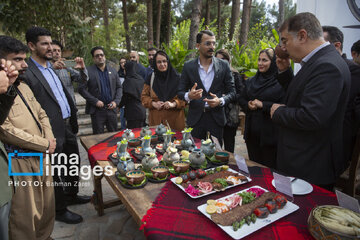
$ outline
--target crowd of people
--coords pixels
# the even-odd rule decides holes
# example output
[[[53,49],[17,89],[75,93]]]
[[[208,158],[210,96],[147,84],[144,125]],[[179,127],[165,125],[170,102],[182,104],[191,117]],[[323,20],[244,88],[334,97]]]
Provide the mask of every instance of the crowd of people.
[[[152,47],[148,49],[149,67],[140,64],[137,51],[131,51],[128,58],[122,56],[118,72],[107,63],[105,51],[100,45],[91,49],[93,65],[86,67],[82,57],[76,57],[72,68],[62,57],[63,45],[52,38],[49,31],[41,27],[31,27],[25,34],[27,45],[12,37],[0,36],[0,141],[0,184],[2,192],[0,196],[0,239],[50,239],[55,220],[75,225],[83,220],[81,216],[67,209],[69,205],[90,202],[90,196],[78,196],[78,176],[68,176],[60,170],[53,175],[44,175],[13,176],[8,174],[9,163],[12,172],[35,173],[47,166],[48,162],[42,162],[35,156],[26,158],[16,155],[9,159],[6,153],[52,153],[57,161],[50,163],[68,168],[75,163],[59,161],[55,154],[79,154],[76,136],[78,129],[73,82],[79,83],[78,91],[86,100],[86,113],[91,115],[93,134],[103,133],[105,128],[109,131],[117,131],[117,112],[121,113],[121,128],[139,128],[147,125],[169,124],[171,129],[179,131],[188,126],[192,128],[192,137],[206,139],[209,134],[215,136],[227,151],[234,152],[235,138],[239,123],[239,114],[242,110],[246,116],[244,136],[250,160],[273,168],[287,175],[301,178],[331,191],[339,175],[348,167],[360,123],[360,39],[351,48],[353,60],[348,60],[342,52],[344,36],[338,28],[331,26],[321,26],[317,18],[311,13],[300,13],[284,21],[280,28],[282,55],[272,48],[267,48],[260,51],[258,59],[258,69],[255,76],[246,80],[231,64],[231,57],[227,49],[216,49],[216,39],[214,33],[206,29],[198,33],[196,39],[197,57],[186,62],[180,75],[171,64],[166,52]],[[39,182],[36,186],[23,186],[9,183],[18,181]],[[301,69],[294,75],[290,60],[301,64]],[[30,50],[30,56],[26,61],[26,55]]]

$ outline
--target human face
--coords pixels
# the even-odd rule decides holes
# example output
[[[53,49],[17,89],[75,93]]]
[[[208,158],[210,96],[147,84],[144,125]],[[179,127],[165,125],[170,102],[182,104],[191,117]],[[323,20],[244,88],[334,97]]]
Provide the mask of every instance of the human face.
[[[27,63],[25,61],[26,57],[26,53],[25,52],[22,52],[18,53],[11,53],[6,56],[6,60],[10,60],[15,67],[17,71],[18,69],[19,75],[20,75],[24,74],[28,67]]]
[[[98,49],[94,51],[93,57],[93,61],[95,64],[95,65],[99,66],[103,66],[105,64],[106,58],[104,52],[100,49]]]
[[[61,58],[62,52],[60,46],[56,45],[57,44],[52,44],[53,49],[52,56],[53,56],[53,60],[54,62],[60,60]]]
[[[290,33],[286,30],[285,30],[281,32],[281,45],[282,49],[286,51],[289,55],[289,56],[294,62],[299,63],[301,62],[303,57],[301,51],[302,53],[302,47],[298,39],[298,35],[296,35],[292,33]]]
[[[164,72],[166,71],[168,67],[167,58],[165,56],[158,54],[156,58],[156,64],[157,68],[160,72]]]
[[[41,59],[48,60],[52,60],[52,54],[53,50],[52,45],[52,40],[50,36],[39,36],[38,38],[38,42],[35,44],[31,42],[28,45],[32,52],[32,53]]]
[[[136,62],[138,62],[138,54],[135,52],[131,52],[130,55],[130,60]]]
[[[353,58],[353,60],[355,63],[360,65],[360,54],[355,52],[356,51],[352,51],[351,53]]]
[[[199,50],[200,57],[201,56],[206,58],[210,58],[213,56],[215,48],[216,42],[216,40],[215,36],[210,36],[206,34],[203,34],[202,36],[201,43],[196,45]]]
[[[120,65],[122,69],[125,69],[124,64],[125,66],[126,60],[127,59],[121,59],[120,61]]]
[[[148,60],[150,65],[154,64],[153,63],[153,60],[156,53],[156,50],[150,50],[152,51],[148,51]]]
[[[259,55],[258,62],[258,68],[259,72],[264,73],[268,71],[270,67],[271,63],[271,61],[265,52],[263,52]]]
[[[217,55],[216,53],[216,58],[217,58],[227,61],[227,60],[222,54],[218,53]]]

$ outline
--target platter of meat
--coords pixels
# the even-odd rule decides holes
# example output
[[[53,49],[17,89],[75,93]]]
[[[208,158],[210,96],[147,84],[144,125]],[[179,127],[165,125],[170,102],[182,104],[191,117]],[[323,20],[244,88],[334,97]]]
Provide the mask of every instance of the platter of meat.
[[[241,174],[235,170],[231,169],[226,165],[217,167],[204,170],[203,169],[193,170],[175,177],[171,178],[170,180],[189,196],[192,198],[200,198],[218,191],[222,191],[232,187],[244,184],[248,182],[252,181],[252,179]]]
[[[217,225],[230,236],[235,239],[239,239],[244,237],[294,212],[300,207],[288,201],[283,195],[269,191],[259,186],[252,186],[252,187],[224,197],[214,200],[208,200],[205,204],[198,206],[198,210]]]

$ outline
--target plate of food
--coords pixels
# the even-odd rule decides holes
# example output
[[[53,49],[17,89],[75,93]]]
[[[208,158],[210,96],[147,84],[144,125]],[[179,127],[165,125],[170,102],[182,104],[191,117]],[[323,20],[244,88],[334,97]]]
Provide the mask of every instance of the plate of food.
[[[232,187],[244,184],[248,182],[252,181],[251,178],[245,176],[234,170],[229,168],[226,164],[215,168],[211,168],[206,170],[201,169],[189,171],[188,173],[182,174],[178,177],[171,178],[171,181],[176,185],[189,196],[192,198],[200,198],[218,191],[222,191]]]
[[[240,239],[276,221],[281,218],[294,212],[299,209],[299,206],[287,201],[283,195],[268,191],[260,186],[255,186],[215,200],[208,200],[205,204],[198,206],[198,210],[217,225],[230,236],[235,239]]]

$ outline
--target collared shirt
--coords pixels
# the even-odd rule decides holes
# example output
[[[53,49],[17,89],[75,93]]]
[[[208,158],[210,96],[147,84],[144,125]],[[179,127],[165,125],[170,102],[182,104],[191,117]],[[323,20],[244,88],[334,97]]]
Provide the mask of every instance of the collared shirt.
[[[31,57],[31,58],[40,71],[41,72],[48,83],[61,109],[63,119],[69,118],[71,115],[71,110],[62,85],[60,80],[51,67],[51,65],[48,61],[46,62],[47,66],[46,68],[41,65],[38,63]]]
[[[105,65],[104,71],[102,71],[97,67],[96,67],[97,69],[101,87],[101,94],[100,99],[105,105],[109,104],[112,100],[111,93],[109,77],[109,73],[106,66]]]
[[[200,62],[200,58],[198,58],[198,72],[202,83],[206,91],[208,92],[211,86],[215,75],[214,66],[213,61],[209,66],[207,73],[204,68],[201,64]],[[225,103],[224,99],[221,96],[220,100],[220,104],[222,107]],[[185,100],[189,102],[190,100],[188,96],[188,91],[184,96]],[[208,105],[209,104],[205,103],[205,107],[208,107]]]
[[[308,60],[310,60],[310,58],[318,52],[318,51],[327,46],[331,44],[328,42],[326,42],[322,44],[316,48],[303,58],[300,64],[301,64],[302,67]]]

